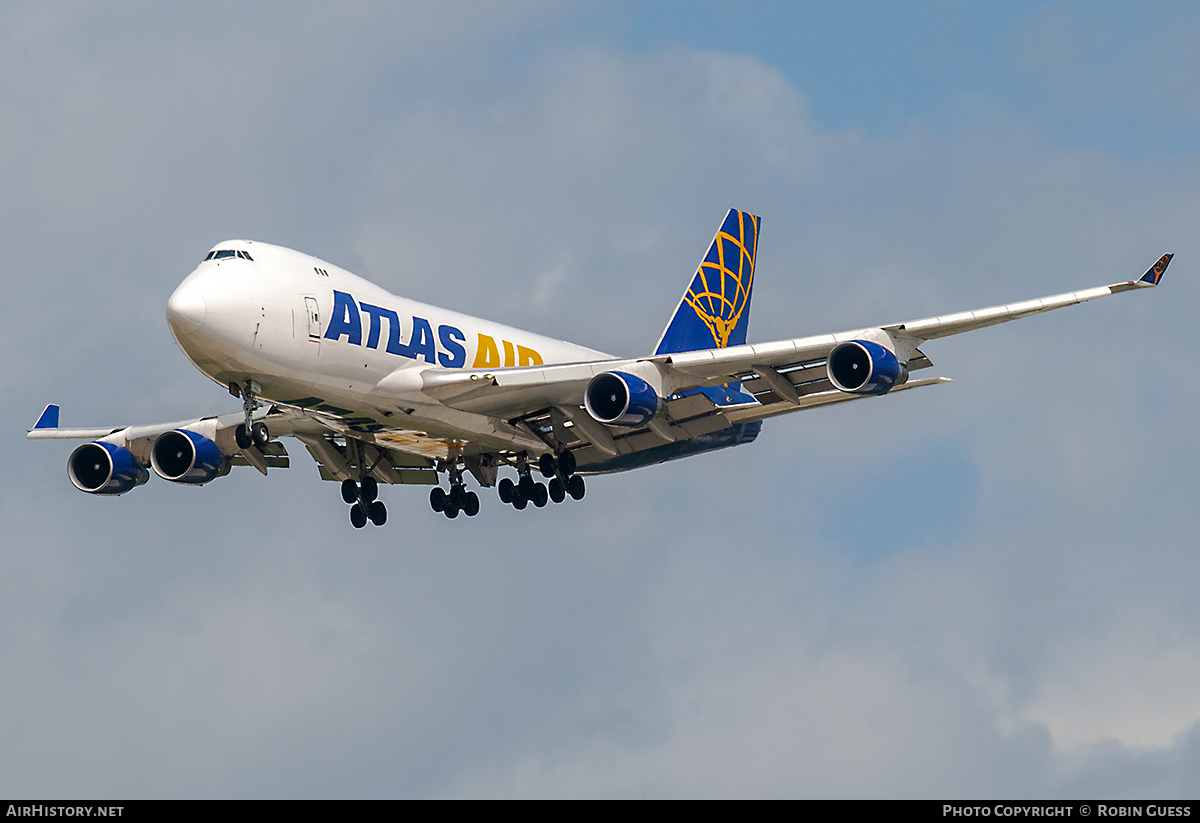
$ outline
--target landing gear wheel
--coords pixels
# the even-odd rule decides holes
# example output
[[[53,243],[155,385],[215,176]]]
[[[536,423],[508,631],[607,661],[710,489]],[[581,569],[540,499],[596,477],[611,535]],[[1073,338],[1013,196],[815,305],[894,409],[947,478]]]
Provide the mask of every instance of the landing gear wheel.
[[[252,438],[247,432],[245,424],[239,424],[235,430],[235,440],[239,448],[244,449],[250,448],[253,444]]]
[[[430,493],[430,504],[432,509],[436,512],[445,512],[447,505],[447,496],[445,490],[439,487],[434,487]]]
[[[527,474],[521,476],[517,485],[517,489],[520,495],[528,499],[532,498],[534,483],[531,476]]]
[[[372,502],[377,499],[378,491],[378,484],[374,477],[368,476],[363,478],[360,485],[363,500],[368,503]]]
[[[261,449],[265,448],[270,441],[270,434],[267,426],[264,422],[260,421],[253,424],[251,434],[254,445]]]
[[[536,483],[533,487],[533,492],[531,496],[531,500],[537,508],[541,508],[546,506],[548,501],[548,493],[545,485],[541,483]]]
[[[446,507],[444,511],[445,516],[450,519],[455,519],[458,515],[460,511],[459,507],[451,504]]]
[[[508,478],[502,478],[498,485],[498,491],[501,501],[505,503],[512,503],[515,497],[516,491],[516,485]]]
[[[368,513],[371,521],[375,526],[382,526],[386,523],[387,517],[387,511],[383,502],[378,500],[370,504]]]
[[[550,478],[554,476],[556,472],[555,457],[549,453],[544,453],[539,459],[538,466],[541,473],[544,478]]]
[[[356,503],[358,498],[358,490],[354,480],[350,479],[346,479],[342,481],[341,488],[342,497],[345,503],[350,504]]]
[[[576,467],[576,460],[572,452],[566,451],[557,457],[558,466],[563,476],[568,478],[574,474]]]
[[[467,516],[472,517],[478,514],[480,507],[480,503],[478,495],[473,491],[465,493],[463,501],[462,510]]]
[[[354,528],[359,529],[365,527],[367,520],[367,515],[360,504],[356,502],[350,509],[350,519]]]
[[[555,477],[549,481],[548,488],[548,493],[551,500],[556,504],[561,503],[565,500],[566,492],[562,483],[559,478]]]
[[[567,490],[571,497],[576,500],[581,500],[585,494],[585,484],[582,476],[578,475],[574,475],[570,477],[567,486]]]
[[[517,510],[521,510],[525,509],[529,501],[525,496],[519,494],[512,500],[512,504]]]

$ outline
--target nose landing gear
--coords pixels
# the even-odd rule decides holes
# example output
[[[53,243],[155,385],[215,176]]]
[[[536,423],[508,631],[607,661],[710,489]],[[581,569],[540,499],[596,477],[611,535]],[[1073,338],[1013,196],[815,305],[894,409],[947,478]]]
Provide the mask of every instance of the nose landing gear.
[[[266,423],[262,421],[252,422],[252,415],[259,405],[257,395],[261,388],[255,381],[248,380],[241,384],[231,383],[229,387],[231,393],[243,398],[244,423],[237,426],[235,430],[235,439],[238,447],[244,450],[253,447],[258,447],[261,451],[270,441],[270,434]]]

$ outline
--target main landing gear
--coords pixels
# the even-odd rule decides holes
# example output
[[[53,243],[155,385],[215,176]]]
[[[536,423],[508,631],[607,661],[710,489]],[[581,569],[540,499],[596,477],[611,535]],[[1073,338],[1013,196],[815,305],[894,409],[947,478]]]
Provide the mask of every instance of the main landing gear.
[[[524,510],[531,501],[535,507],[542,508],[551,500],[556,503],[562,503],[568,494],[575,500],[581,500],[586,492],[583,477],[574,473],[576,465],[573,454],[567,451],[557,456],[549,453],[543,454],[538,461],[538,468],[543,477],[550,479],[548,484],[534,481],[528,461],[522,459],[517,466],[519,478],[515,484],[510,478],[503,478],[498,485],[498,492],[501,500],[519,510]]]
[[[446,491],[440,487],[433,488],[430,493],[430,506],[436,512],[440,512],[450,519],[456,518],[460,512],[470,517],[477,515],[480,509],[480,503],[478,495],[473,491],[467,491],[462,478],[462,471],[460,466],[454,464],[449,467],[450,483],[450,492]]]
[[[378,492],[378,482],[369,475],[362,478],[360,484],[349,478],[342,481],[341,490],[343,500],[350,505],[350,520],[355,529],[364,528],[368,520],[376,526],[383,526],[387,519],[387,511],[383,502],[376,499]]]
[[[576,500],[583,499],[585,492],[584,478],[575,473],[575,458],[569,451],[558,455],[544,454],[536,462],[537,469],[549,483],[538,482],[533,477],[534,461],[524,453],[515,458],[518,482],[506,477],[497,486],[501,500],[522,511],[531,503],[539,509],[551,502],[562,503],[569,496]],[[429,499],[431,508],[452,520],[463,514],[472,518],[480,512],[480,499],[477,493],[466,489],[463,463],[446,461],[440,464],[437,470],[448,472],[449,490],[439,486],[430,490]],[[350,505],[350,519],[353,527],[361,529],[369,522],[381,527],[387,520],[386,506],[377,499],[378,483],[371,474],[364,474],[358,482],[349,478],[342,481],[341,488],[343,500]],[[496,464],[488,463],[490,473],[476,472],[481,483],[494,483]]]

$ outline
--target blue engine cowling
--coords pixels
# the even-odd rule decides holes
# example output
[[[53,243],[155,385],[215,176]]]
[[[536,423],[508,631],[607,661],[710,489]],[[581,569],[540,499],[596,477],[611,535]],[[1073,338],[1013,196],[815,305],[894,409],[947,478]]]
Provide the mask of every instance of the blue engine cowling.
[[[93,494],[120,495],[148,481],[149,474],[128,449],[101,441],[95,441],[77,447],[68,458],[68,475],[73,484],[82,491]]]
[[[893,352],[872,341],[854,340],[837,345],[830,353],[827,362],[828,377],[833,386],[843,392],[868,395],[883,395],[894,387],[907,381],[908,375],[907,365],[901,363]]]
[[[158,475],[169,481],[192,484],[203,484],[228,473],[231,465],[216,443],[203,436],[184,429],[179,429],[161,434],[155,441],[151,450],[151,464]]]
[[[649,383],[635,375],[615,371],[595,375],[588,384],[585,393],[585,408],[592,417],[601,423],[632,427],[644,425],[659,411],[660,396]]]

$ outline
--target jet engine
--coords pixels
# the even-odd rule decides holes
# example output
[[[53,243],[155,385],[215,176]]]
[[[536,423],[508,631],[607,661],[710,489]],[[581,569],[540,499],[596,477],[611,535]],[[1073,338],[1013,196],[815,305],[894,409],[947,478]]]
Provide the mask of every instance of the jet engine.
[[[229,472],[230,464],[216,443],[203,436],[184,429],[179,429],[158,435],[151,449],[151,463],[156,473],[168,481],[198,485],[206,483]]]
[[[843,392],[866,395],[882,395],[908,380],[908,370],[905,364],[900,363],[895,353],[877,343],[863,340],[853,340],[838,345],[830,352],[827,362],[828,377],[833,386]]]
[[[646,381],[635,375],[615,371],[595,375],[588,384],[585,393],[585,408],[592,417],[602,423],[619,426],[634,427],[646,424],[658,411],[661,400],[654,388]]]
[[[93,494],[120,495],[148,481],[149,474],[128,449],[101,441],[95,441],[77,447],[68,458],[68,475],[73,484],[82,491]]]

